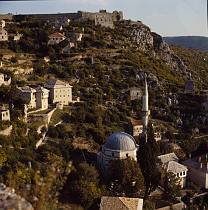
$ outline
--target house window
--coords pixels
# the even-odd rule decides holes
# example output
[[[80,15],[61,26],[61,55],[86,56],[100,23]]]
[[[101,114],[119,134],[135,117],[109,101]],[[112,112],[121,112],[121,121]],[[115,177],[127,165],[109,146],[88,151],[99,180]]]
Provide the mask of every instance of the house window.
[[[126,155],[127,159],[129,156],[128,152]]]
[[[184,177],[186,174],[185,170],[183,173]]]
[[[112,152],[112,157],[114,157],[114,152]]]

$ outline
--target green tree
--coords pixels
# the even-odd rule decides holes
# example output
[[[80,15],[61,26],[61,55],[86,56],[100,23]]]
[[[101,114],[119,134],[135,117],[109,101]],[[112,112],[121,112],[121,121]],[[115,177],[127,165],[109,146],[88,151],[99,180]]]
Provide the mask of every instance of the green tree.
[[[166,174],[164,186],[165,192],[168,198],[170,198],[174,200],[178,197],[182,196],[181,195],[180,190],[181,189],[180,182],[180,178],[176,177],[176,175],[170,172],[169,172]]]
[[[111,192],[115,196],[120,196],[125,195],[130,197],[134,197],[143,196],[145,187],[144,186],[144,179],[140,169],[139,166],[136,161],[129,158],[128,159],[120,160],[116,160],[112,161],[110,166],[109,169],[110,174],[109,175],[108,182],[109,188]]]
[[[139,157],[139,161],[142,173],[144,177],[146,190],[145,191],[145,197],[147,197],[151,192],[155,190],[159,183],[160,179],[160,173],[158,169],[156,164],[157,160],[157,157],[159,149],[157,144],[154,138],[154,134],[153,127],[149,125],[148,132],[147,143],[144,135],[140,141],[139,148],[139,153],[138,151]]]
[[[99,179],[99,175],[95,167],[86,163],[81,163],[76,167],[76,171],[73,173],[67,186],[64,187],[68,188],[70,194],[74,197],[75,201],[79,203],[87,209],[89,207],[93,204],[94,200],[102,196],[101,195],[102,190],[100,186],[99,185],[100,180]]]

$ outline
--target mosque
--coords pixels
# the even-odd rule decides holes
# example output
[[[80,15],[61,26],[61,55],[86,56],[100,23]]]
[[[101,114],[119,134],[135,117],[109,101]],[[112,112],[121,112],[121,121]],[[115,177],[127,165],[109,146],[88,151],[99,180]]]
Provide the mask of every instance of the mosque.
[[[104,173],[106,173],[110,163],[113,160],[130,158],[136,161],[137,161],[137,154],[138,146],[136,143],[135,139],[130,135],[124,132],[115,132],[108,137],[106,142],[105,143],[102,147],[101,151],[97,154],[97,161],[99,166]],[[142,109],[143,115],[142,121],[143,125],[143,134],[147,141],[147,130],[149,113],[148,102],[148,88],[146,78],[145,79],[145,91],[142,99],[143,103]]]

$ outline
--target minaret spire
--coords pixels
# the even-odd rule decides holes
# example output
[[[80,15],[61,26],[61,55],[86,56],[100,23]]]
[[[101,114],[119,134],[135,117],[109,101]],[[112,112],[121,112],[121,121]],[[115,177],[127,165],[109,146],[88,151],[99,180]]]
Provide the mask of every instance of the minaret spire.
[[[143,134],[145,137],[147,142],[147,129],[148,125],[149,109],[149,104],[148,102],[149,98],[148,91],[148,87],[147,83],[146,74],[145,75],[145,89],[144,94],[142,99],[143,99],[142,109],[143,117],[142,119],[143,123]]]

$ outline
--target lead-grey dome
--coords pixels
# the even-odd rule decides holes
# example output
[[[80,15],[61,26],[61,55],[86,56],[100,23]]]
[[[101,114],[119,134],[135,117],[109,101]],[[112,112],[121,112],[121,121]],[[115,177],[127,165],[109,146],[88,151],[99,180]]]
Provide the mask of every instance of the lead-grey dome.
[[[127,151],[131,151],[136,149],[137,148],[135,140],[132,136],[124,132],[116,132],[109,136],[104,146],[107,149],[114,150]]]

